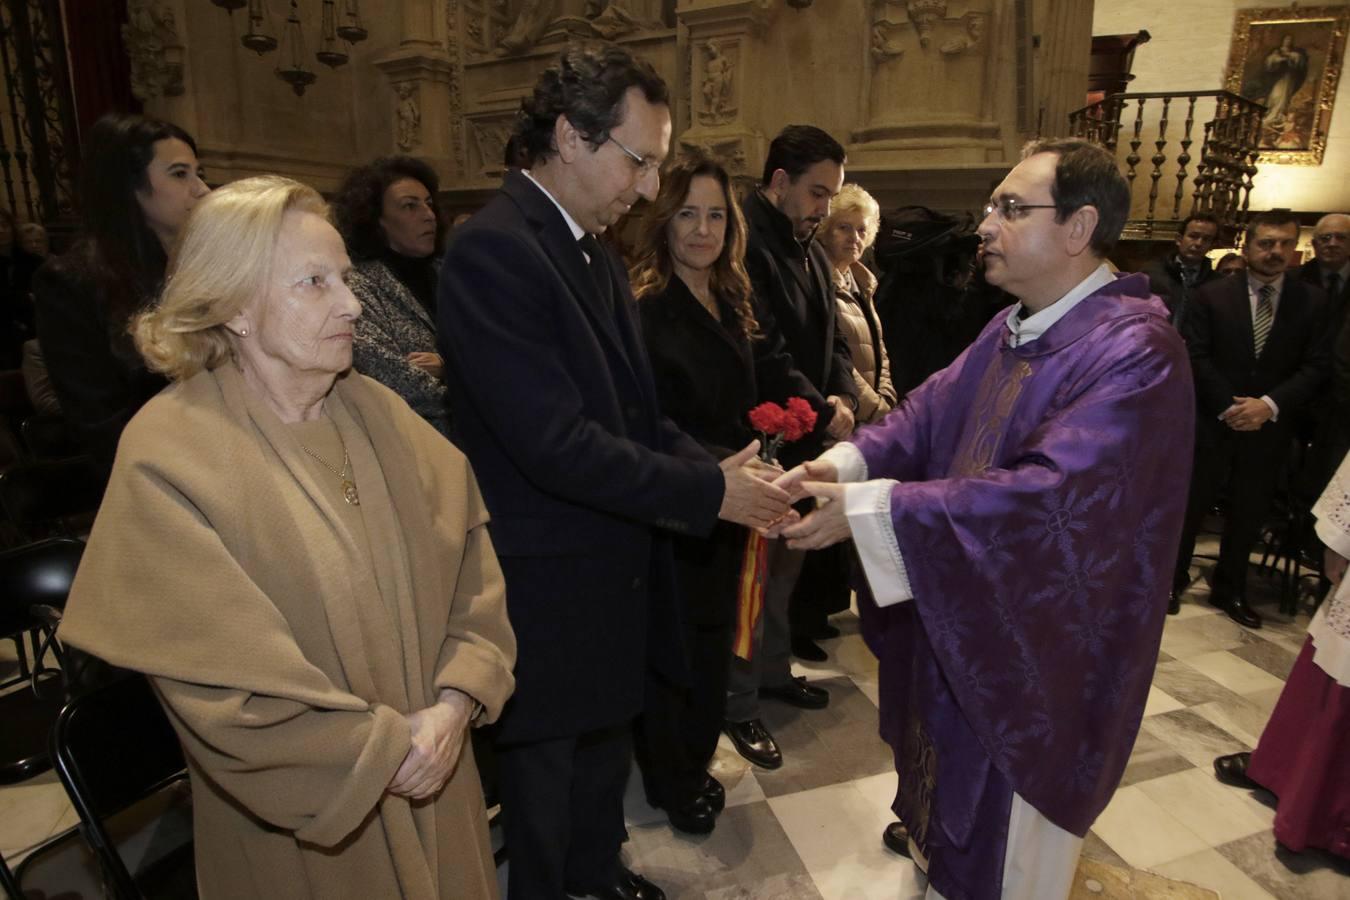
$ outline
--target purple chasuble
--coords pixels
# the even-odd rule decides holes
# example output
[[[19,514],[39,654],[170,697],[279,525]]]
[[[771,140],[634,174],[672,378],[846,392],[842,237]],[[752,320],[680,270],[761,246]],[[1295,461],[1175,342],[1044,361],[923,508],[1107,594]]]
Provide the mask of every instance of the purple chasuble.
[[[863,603],[865,637],[880,661],[881,732],[895,753],[902,789],[894,807],[930,860],[929,882],[949,900],[999,897],[1012,792],[1016,792],[1055,825],[1081,837],[1113,796],[1135,741],[1155,665],[1186,503],[1193,450],[1194,388],[1186,349],[1144,276],[1130,274],[1088,296],[1036,340],[1011,348],[1005,310],[950,367],[930,377],[878,426],[862,428],[854,438],[872,478],[897,479],[891,498],[892,523],[914,600],[882,609]]]

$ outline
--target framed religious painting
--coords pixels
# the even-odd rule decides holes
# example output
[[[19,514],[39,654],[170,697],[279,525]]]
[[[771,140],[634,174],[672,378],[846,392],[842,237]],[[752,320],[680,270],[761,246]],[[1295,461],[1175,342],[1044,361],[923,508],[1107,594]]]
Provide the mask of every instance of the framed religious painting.
[[[1325,151],[1326,141],[1345,52],[1347,28],[1350,23],[1350,6],[1276,7],[1238,10],[1225,79],[1226,89],[1265,105],[1261,123],[1259,146],[1261,163],[1284,165],[1321,165]]]

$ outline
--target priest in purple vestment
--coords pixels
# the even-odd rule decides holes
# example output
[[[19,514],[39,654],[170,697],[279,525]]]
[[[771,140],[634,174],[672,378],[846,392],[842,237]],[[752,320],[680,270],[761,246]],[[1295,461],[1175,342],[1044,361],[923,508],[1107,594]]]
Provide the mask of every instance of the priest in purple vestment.
[[[1193,434],[1194,390],[1186,349],[1144,275],[1116,276],[1104,262],[1128,215],[1129,191],[1110,154],[1084,141],[1034,142],[991,199],[980,227],[989,281],[1021,301],[996,317],[959,359],[912,392],[886,419],[783,476],[779,483],[820,501],[817,510],[780,530],[791,546],[814,548],[854,538],[872,598],[860,597],[865,637],[880,661],[881,732],[894,751],[901,789],[893,807],[908,829],[912,856],[927,873],[930,899],[1067,898],[1084,835],[1116,789],[1137,735],[1158,651],[1187,494]]]

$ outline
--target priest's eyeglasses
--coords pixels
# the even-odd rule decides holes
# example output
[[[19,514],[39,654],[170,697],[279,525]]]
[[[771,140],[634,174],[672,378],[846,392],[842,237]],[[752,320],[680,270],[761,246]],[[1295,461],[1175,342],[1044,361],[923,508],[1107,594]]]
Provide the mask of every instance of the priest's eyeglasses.
[[[1056,208],[1054,204],[1031,204],[1025,203],[1013,197],[1004,197],[996,200],[992,200],[985,204],[982,210],[984,219],[997,212],[1001,220],[1007,222],[1015,221],[1025,217],[1033,209],[1052,209]]]
[[[658,170],[661,164],[661,160],[645,158],[626,146],[611,134],[607,139],[614,144],[628,157],[639,177],[643,177]]]

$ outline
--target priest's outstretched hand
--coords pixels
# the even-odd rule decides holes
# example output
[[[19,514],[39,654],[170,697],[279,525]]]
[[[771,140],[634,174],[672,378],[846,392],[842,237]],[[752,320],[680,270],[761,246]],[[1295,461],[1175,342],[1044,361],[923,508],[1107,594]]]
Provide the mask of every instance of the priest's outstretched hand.
[[[782,528],[781,535],[787,542],[788,548],[796,550],[813,550],[828,547],[850,538],[851,530],[846,514],[844,498],[845,485],[814,481],[803,481],[800,486],[806,495],[816,498],[817,507],[798,522]]]
[[[794,503],[809,495],[803,484],[808,481],[833,483],[838,481],[838,472],[834,463],[817,459],[798,465],[776,479],[775,484],[789,493],[790,501]]]

